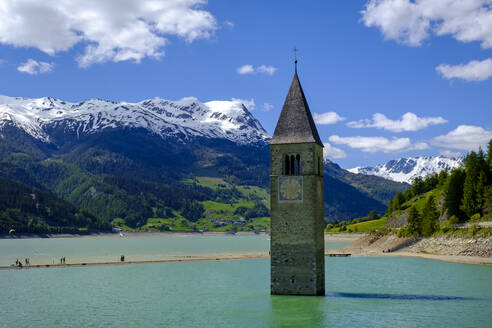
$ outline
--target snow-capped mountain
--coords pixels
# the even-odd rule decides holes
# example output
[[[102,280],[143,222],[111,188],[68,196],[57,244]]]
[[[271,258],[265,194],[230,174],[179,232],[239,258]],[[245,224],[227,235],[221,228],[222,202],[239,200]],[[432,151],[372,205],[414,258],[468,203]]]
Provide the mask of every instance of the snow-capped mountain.
[[[0,96],[0,129],[6,125],[12,125],[23,130],[33,137],[44,142],[51,142],[50,131],[62,129],[64,133],[76,134],[77,138],[83,135],[90,135],[107,129],[130,128],[142,128],[165,139],[172,138],[184,142],[194,137],[216,138],[227,139],[239,144],[247,144],[267,141],[269,136],[260,124],[240,101],[212,101],[203,103],[194,98],[185,98],[178,101],[173,101],[156,98],[135,103],[110,101],[98,99],[89,99],[78,103],[68,102],[50,97],[45,97],[36,99],[4,96]]]
[[[447,169],[451,169],[459,167],[463,165],[464,157],[454,158],[440,156],[430,157],[419,157],[401,158],[396,160],[392,160],[384,164],[380,164],[373,167],[357,167],[347,170],[357,174],[374,175],[400,182],[411,183],[414,178],[419,177],[423,178],[433,173],[438,173],[442,170]]]
[[[87,207],[96,212],[101,210],[101,204],[109,204],[107,208],[125,208],[122,204],[134,204],[135,211],[123,211],[133,221],[152,216],[154,210],[147,212],[148,207],[161,212],[168,209],[156,207],[155,198],[144,198],[148,187],[159,195],[161,204],[172,207],[170,194],[174,190],[180,194],[184,188],[193,201],[204,201],[203,192],[209,193],[212,200],[230,202],[235,192],[220,191],[214,192],[205,191],[199,184],[188,184],[197,177],[219,177],[232,184],[251,185],[268,188],[270,160],[268,142],[270,138],[260,124],[240,101],[214,101],[202,103],[192,97],[176,101],[154,99],[133,103],[91,99],[76,103],[47,97],[35,99],[0,96],[0,176],[54,192],[82,207]],[[366,215],[374,209],[383,214],[387,203],[397,191],[404,190],[404,185],[373,176],[360,176],[347,172],[334,163],[325,164],[325,187],[339,192],[325,192],[325,216],[345,220]]]

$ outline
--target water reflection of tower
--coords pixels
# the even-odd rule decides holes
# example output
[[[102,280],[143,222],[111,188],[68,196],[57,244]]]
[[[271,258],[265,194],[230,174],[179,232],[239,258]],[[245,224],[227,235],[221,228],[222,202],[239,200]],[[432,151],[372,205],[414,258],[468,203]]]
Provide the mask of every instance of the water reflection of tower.
[[[287,297],[281,296],[276,296],[271,298],[271,306],[269,316],[269,327],[326,327],[326,321],[324,317],[323,304],[326,305],[326,298],[304,298],[306,297],[298,298]]]

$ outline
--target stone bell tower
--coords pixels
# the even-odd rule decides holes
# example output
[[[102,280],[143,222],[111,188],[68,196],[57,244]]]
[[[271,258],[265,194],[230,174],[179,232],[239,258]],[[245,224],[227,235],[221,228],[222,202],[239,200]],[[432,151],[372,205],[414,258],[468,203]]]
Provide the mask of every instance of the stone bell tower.
[[[270,159],[271,217],[271,294],[296,295],[325,295],[324,234],[323,160],[323,145],[320,139],[298,77],[296,59],[296,70],[286,98],[273,136],[270,143],[271,155]]]

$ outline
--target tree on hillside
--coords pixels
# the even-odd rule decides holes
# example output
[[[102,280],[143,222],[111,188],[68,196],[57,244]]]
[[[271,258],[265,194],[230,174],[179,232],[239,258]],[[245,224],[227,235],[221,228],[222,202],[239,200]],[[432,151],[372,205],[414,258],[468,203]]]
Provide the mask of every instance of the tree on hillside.
[[[427,199],[424,207],[422,213],[422,234],[425,238],[431,236],[434,232],[438,230],[439,226],[439,214],[436,207],[434,195],[430,195]]]
[[[252,208],[244,206],[238,206],[234,212],[234,215],[238,215],[242,216],[247,219],[261,217],[266,217],[270,215],[268,208],[262,203],[260,202],[256,202]]]
[[[414,195],[411,188],[409,188],[404,192],[403,196],[405,200],[409,200],[413,198]]]
[[[475,185],[478,179],[478,174],[477,155],[473,150],[467,157],[465,163],[465,168],[466,176],[464,181],[463,192],[463,196],[461,204],[461,208],[464,213],[470,217],[474,214],[477,206],[476,204]]]
[[[454,169],[451,173],[448,179],[446,189],[447,191],[445,199],[445,207],[448,211],[449,216],[453,216],[461,217],[460,205],[463,194],[463,186],[465,178],[465,171],[461,169]]]
[[[204,208],[202,204],[198,202],[194,201],[190,201],[186,200],[183,207],[181,210],[181,213],[183,217],[192,222],[196,222],[197,221],[202,217],[204,212]]]
[[[440,171],[438,175],[438,185],[443,187],[449,175],[449,173],[448,169],[443,169],[445,170]]]
[[[488,184],[492,184],[492,139],[491,139],[488,144],[487,156],[488,170]]]
[[[388,203],[388,208],[385,215],[387,216],[392,215],[390,214],[394,211],[393,200],[390,200],[389,205]]]
[[[433,189],[436,188],[439,183],[439,178],[437,173],[430,174],[432,175],[427,176],[423,182],[424,186],[424,193]]]
[[[488,200],[486,195],[487,183],[487,178],[486,173],[485,171],[481,171],[478,177],[477,184],[476,182],[475,188],[476,198],[477,208],[477,212],[475,213],[479,213],[482,214],[482,209],[485,204]]]
[[[367,218],[368,221],[373,220],[379,219],[380,217],[380,215],[375,211],[377,210],[371,210],[368,215]]]
[[[403,195],[400,191],[398,191],[393,201],[393,210],[399,210],[401,209],[401,205],[405,202],[405,199]]]
[[[466,175],[463,188],[463,196],[461,204],[461,208],[465,214],[469,217],[477,213],[480,213],[484,202],[483,196],[485,192],[485,187],[487,183],[487,179],[486,175],[487,167],[485,156],[481,148],[478,153],[472,151],[467,157],[465,161],[465,169]]]
[[[413,179],[411,188],[414,195],[419,195],[425,192],[425,185],[424,181],[421,177],[417,177]]]
[[[409,235],[415,235],[420,236],[422,233],[422,218],[419,212],[415,206],[412,206],[409,212],[408,223],[407,230]]]

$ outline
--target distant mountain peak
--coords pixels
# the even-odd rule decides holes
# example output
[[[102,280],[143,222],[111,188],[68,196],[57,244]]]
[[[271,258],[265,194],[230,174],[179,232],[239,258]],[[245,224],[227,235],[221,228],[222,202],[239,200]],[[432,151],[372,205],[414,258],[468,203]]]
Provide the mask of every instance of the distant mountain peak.
[[[192,97],[174,101],[157,98],[145,100],[135,103],[121,101],[117,102],[95,98],[87,99],[79,103],[69,102],[51,97],[35,98],[8,97],[0,95],[0,128],[8,123],[23,130],[29,135],[44,142],[50,142],[51,138],[49,132],[52,127],[62,127],[66,133],[76,133],[78,137],[84,134],[94,134],[107,129],[130,128],[142,128],[163,138],[173,138],[183,142],[194,137],[198,137],[227,139],[238,144],[246,144],[266,141],[270,138],[264,129],[243,104],[239,100],[225,101],[212,101],[203,103]]]
[[[420,157],[416,157],[402,158],[389,161],[385,163],[374,166],[361,167],[357,167],[347,170],[354,173],[369,175],[374,175],[400,182],[411,183],[414,178],[419,177],[423,178],[433,173],[438,173],[442,170],[456,168],[462,166],[464,161],[464,157],[453,158],[455,157],[435,156],[422,156]]]

